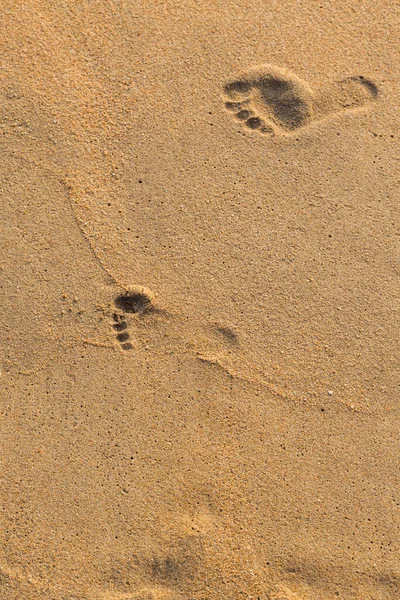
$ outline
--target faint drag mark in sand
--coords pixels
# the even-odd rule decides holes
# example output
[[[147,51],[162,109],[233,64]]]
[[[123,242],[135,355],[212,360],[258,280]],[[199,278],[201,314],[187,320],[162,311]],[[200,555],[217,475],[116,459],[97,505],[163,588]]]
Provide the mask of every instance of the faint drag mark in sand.
[[[255,386],[263,387],[267,389],[275,395],[286,400],[299,401],[298,397],[289,391],[282,388],[267,380],[267,378],[261,374],[256,372],[254,368],[247,365],[242,361],[242,368],[234,368],[226,358],[227,357],[198,352],[197,357],[200,361],[220,369],[230,376],[231,378],[243,381]]]
[[[241,76],[228,82],[224,87],[225,107],[247,128],[265,134],[289,135],[312,123],[344,112],[369,106],[378,96],[378,88],[373,82],[362,76],[348,77],[314,92],[302,79],[287,70],[267,64],[258,69],[249,71]]]

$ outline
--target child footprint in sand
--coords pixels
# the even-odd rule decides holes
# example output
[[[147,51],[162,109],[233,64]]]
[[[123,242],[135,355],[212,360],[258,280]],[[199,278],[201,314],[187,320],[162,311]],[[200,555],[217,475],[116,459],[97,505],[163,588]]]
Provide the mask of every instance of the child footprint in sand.
[[[128,328],[127,318],[126,314],[143,314],[154,310],[152,303],[155,295],[148,288],[137,286],[132,286],[123,293],[118,295],[114,300],[114,304],[117,310],[113,314],[113,328],[116,333],[116,338],[123,350],[130,350],[134,347],[130,340],[130,336]]]
[[[270,134],[290,134],[314,121],[319,120],[349,110],[365,106],[378,97],[378,88],[373,82],[361,76],[349,77],[325,87],[321,88],[315,92],[301,79],[288,71],[271,65],[265,65],[258,69],[252,70],[241,76],[228,82],[224,87],[225,107],[235,115],[247,128]]]

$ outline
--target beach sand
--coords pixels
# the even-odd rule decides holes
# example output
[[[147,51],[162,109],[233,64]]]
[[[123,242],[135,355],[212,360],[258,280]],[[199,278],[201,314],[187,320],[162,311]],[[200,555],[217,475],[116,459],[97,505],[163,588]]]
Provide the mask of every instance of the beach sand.
[[[3,47],[0,80],[1,219],[0,280],[2,299],[0,338],[1,442],[0,600],[395,600],[400,597],[399,456],[399,293],[398,142],[399,128],[398,45],[399,5],[388,1],[262,0],[145,1],[3,0]]]

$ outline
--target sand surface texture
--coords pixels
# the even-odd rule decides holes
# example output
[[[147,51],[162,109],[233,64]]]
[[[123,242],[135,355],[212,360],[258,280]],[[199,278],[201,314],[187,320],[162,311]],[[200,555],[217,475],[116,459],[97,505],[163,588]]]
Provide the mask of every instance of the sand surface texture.
[[[2,55],[0,75],[0,148],[1,214],[0,279],[2,303],[0,335],[1,459],[0,600],[396,600],[400,599],[399,462],[399,219],[398,215],[399,3],[386,0],[181,0],[2,0]]]

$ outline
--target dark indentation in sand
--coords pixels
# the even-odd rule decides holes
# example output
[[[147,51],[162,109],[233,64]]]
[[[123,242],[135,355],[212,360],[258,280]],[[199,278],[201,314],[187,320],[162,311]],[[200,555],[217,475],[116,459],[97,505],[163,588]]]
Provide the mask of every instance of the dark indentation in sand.
[[[121,345],[124,350],[129,350],[133,348],[133,345],[128,341],[130,337],[128,331],[128,325],[123,314],[114,313],[113,316],[114,323],[113,324],[113,329],[118,332],[116,338]]]
[[[151,565],[152,574],[154,578],[161,581],[176,582],[180,577],[181,568],[179,564],[176,560],[171,557],[168,557],[164,559],[153,558]]]
[[[242,103],[240,102],[226,102],[225,105],[225,107],[229,110],[235,111],[240,109],[242,105]]]
[[[245,79],[239,79],[226,85],[224,89],[225,93],[233,101],[225,101],[225,107],[229,110],[235,111],[235,117],[244,122],[247,127],[254,130],[267,131],[265,127],[265,120],[271,119],[284,130],[292,131],[305,125],[310,118],[311,110],[306,90],[302,91],[301,84],[292,80],[290,76],[266,74]],[[266,110],[258,114],[257,101],[264,104]]]
[[[222,326],[218,326],[216,330],[219,333],[230,342],[237,342],[237,334],[231,328]]]
[[[143,292],[127,292],[116,297],[115,301],[115,306],[121,310],[127,313],[137,313],[142,314],[151,310],[151,299],[147,293]]]
[[[282,124],[286,129],[294,129],[303,125],[309,115],[309,108],[306,102],[300,97],[298,92],[291,82],[276,78],[267,78],[259,80],[258,84],[260,91],[261,97],[266,106],[271,110],[273,114]]]
[[[239,81],[236,81],[226,85],[224,89],[225,89],[225,93],[228,95],[233,95],[238,93],[241,94],[245,94],[249,92],[251,88],[251,83],[247,81],[243,81],[237,80]]]
[[[258,86],[260,89],[263,97],[266,102],[276,101],[276,100],[281,98],[285,94],[291,91],[292,86],[289,82],[282,79],[276,78],[267,78],[259,80]]]
[[[308,105],[299,98],[289,98],[275,103],[272,107],[273,112],[277,119],[288,129],[294,129],[303,125],[306,121],[309,115]]]
[[[247,110],[242,110],[236,114],[236,117],[240,120],[247,120],[250,116],[250,112]]]
[[[386,572],[388,573],[383,572],[376,577],[376,581],[383,587],[396,593],[400,592],[400,575],[394,572]],[[393,595],[393,597],[398,597],[397,595]]]
[[[257,129],[261,127],[263,123],[261,119],[258,117],[251,117],[246,121],[246,125],[251,129]]]
[[[179,582],[179,587],[190,581],[193,581],[201,563],[202,548],[201,539],[196,536],[189,536],[174,542],[174,549],[171,548],[170,552],[162,555],[153,555],[147,563],[147,568],[153,579],[162,584],[173,586]]]
[[[371,80],[361,75],[348,77],[338,82],[334,82],[331,90],[327,85],[314,93],[304,81],[285,70],[271,65],[266,65],[261,69],[243,74],[235,81],[231,81],[224,86],[225,98],[225,107],[235,113],[235,117],[250,129],[257,130],[262,133],[277,134],[290,134],[303,127],[315,120],[338,114],[346,110],[368,105],[372,99],[376,99],[380,92],[378,86]]]
[[[122,349],[126,350],[130,350],[134,347],[133,346],[131,342],[126,342],[121,345]]]
[[[127,324],[125,321],[122,321],[115,323],[113,326],[116,331],[123,331],[127,329]]]
[[[126,332],[119,333],[117,336],[118,341],[121,342],[126,342],[129,338],[130,337],[128,332],[124,331]]]
[[[376,84],[369,79],[365,78],[365,77],[361,75],[357,77],[352,77],[351,80],[358,82],[366,88],[374,98],[378,98],[379,90]]]

